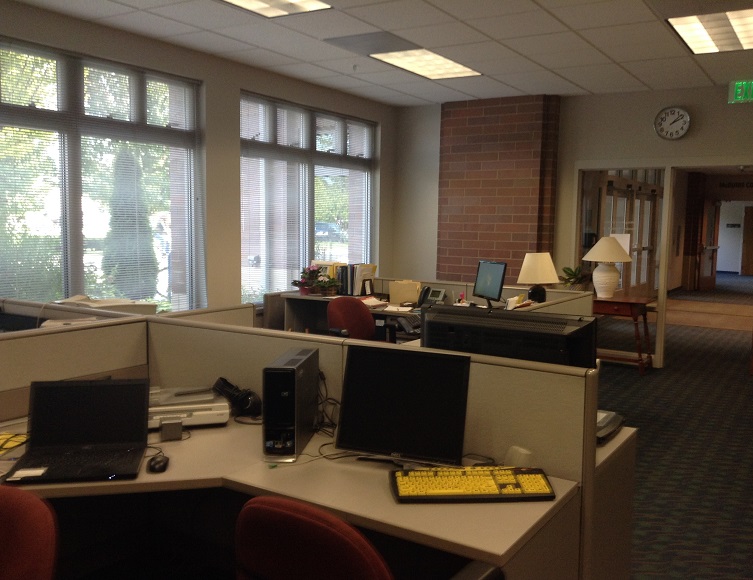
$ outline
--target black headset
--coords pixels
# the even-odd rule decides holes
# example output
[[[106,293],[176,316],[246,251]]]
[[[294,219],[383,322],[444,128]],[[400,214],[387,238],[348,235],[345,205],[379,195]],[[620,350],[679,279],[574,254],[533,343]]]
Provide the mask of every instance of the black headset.
[[[260,397],[251,390],[239,388],[221,376],[213,385],[213,391],[218,394],[224,397],[228,400],[235,415],[257,417],[261,416],[262,412],[262,403]]]

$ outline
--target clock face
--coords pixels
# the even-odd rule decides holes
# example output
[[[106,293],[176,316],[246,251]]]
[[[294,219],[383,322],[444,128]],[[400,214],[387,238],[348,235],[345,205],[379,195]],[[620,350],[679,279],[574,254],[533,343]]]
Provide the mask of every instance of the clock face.
[[[656,132],[660,137],[671,140],[678,139],[686,134],[690,126],[690,117],[687,111],[679,107],[667,107],[658,113],[654,121],[654,127]]]

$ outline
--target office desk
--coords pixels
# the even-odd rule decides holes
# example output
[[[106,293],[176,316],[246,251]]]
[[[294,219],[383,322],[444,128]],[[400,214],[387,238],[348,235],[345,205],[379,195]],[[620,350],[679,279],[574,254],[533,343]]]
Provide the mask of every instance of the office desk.
[[[289,331],[319,334],[329,334],[329,328],[327,320],[327,307],[330,301],[338,297],[324,297],[320,295],[301,295],[296,293],[284,294],[285,305],[284,312],[284,328]],[[370,308],[375,321],[400,318],[410,313],[380,308]]]
[[[619,351],[599,349],[597,356],[603,360],[634,363],[638,365],[639,372],[642,376],[647,369],[652,367],[651,340],[647,320],[647,305],[655,299],[650,297],[622,295],[617,294],[613,298],[593,299],[593,314],[598,315],[628,317],[632,319],[634,324],[635,354]],[[641,317],[643,323],[641,332],[640,321]]]
[[[250,495],[276,494],[295,498],[327,508],[355,525],[471,559],[479,560],[504,568],[507,578],[577,578],[579,555],[580,488],[577,483],[551,477],[557,497],[554,501],[486,504],[401,505],[393,499],[388,484],[388,465],[369,462],[315,460],[302,456],[297,463],[272,467],[263,460],[260,427],[230,423],[226,427],[193,429],[188,440],[157,443],[171,459],[168,470],[161,474],[147,474],[145,462],[137,479],[125,481],[22,486],[48,498],[62,498],[185,490],[220,487]],[[316,455],[318,447],[325,439],[317,435],[306,448],[306,453]]]

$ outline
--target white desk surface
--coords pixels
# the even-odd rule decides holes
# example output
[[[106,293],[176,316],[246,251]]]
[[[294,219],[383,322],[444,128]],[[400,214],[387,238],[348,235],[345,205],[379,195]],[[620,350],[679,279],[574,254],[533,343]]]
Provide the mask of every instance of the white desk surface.
[[[321,458],[313,460],[305,454],[318,455],[318,447],[328,439],[316,435],[297,462],[273,466],[262,459],[261,426],[239,424],[232,421],[220,428],[193,428],[190,437],[181,441],[159,442],[158,432],[150,432],[150,439],[171,459],[167,471],[159,474],[147,473],[145,459],[140,475],[133,480],[71,484],[49,484],[23,486],[45,497],[87,496],[222,487],[253,495],[280,495],[299,499],[328,509],[354,524],[466,557],[504,566],[531,538],[572,501],[579,500],[579,485],[575,482],[550,477],[557,496],[554,501],[536,502],[442,504],[398,504],[391,494],[388,478],[389,464],[357,461],[353,458],[333,461]],[[578,521],[572,521],[572,533],[578,535]]]

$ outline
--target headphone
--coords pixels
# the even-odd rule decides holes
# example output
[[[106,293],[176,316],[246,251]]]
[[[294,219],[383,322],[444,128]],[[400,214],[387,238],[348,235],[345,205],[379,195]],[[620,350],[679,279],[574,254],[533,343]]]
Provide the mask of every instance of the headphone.
[[[251,390],[239,388],[221,376],[214,384],[212,388],[215,393],[224,397],[228,400],[235,415],[242,416],[260,417],[262,413],[262,404],[261,400],[257,394]]]

